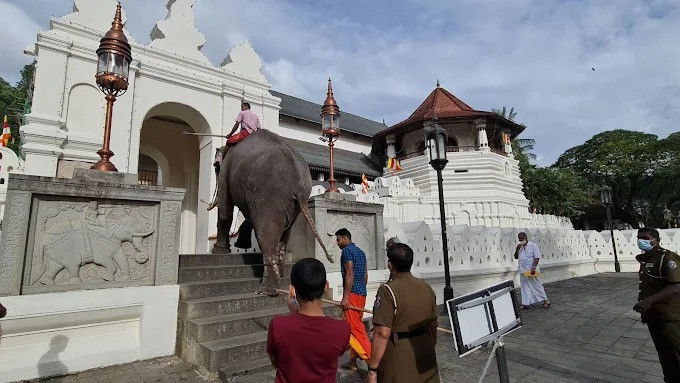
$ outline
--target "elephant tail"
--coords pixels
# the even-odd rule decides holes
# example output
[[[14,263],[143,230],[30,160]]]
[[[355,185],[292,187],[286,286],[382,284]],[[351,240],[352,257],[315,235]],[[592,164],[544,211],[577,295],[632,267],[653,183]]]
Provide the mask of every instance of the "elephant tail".
[[[335,263],[332,257],[329,253],[325,245],[319,235],[314,221],[310,214],[306,199],[299,202],[302,213],[314,235],[317,240],[321,246],[327,258],[330,263]]]

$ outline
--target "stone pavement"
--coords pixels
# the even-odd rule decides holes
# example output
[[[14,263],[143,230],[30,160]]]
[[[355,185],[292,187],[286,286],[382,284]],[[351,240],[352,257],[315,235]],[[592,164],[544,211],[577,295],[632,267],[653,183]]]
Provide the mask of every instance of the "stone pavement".
[[[548,310],[538,307],[522,311],[523,327],[504,338],[511,382],[553,383],[562,382],[663,382],[661,370],[656,353],[646,328],[639,320],[639,315],[631,310],[637,295],[637,275],[633,273],[607,273],[546,284],[546,291],[553,305]],[[125,383],[139,382],[184,383],[205,383],[190,367],[175,356],[91,371],[52,380],[52,382]],[[451,337],[440,337],[437,348],[438,360],[444,383],[466,382],[471,383],[477,382],[489,353],[482,349],[462,358],[457,357]],[[498,382],[496,363],[493,359],[485,382]],[[441,326],[449,327],[447,318],[441,318]]]
[[[639,315],[631,309],[637,299],[638,281],[636,273],[606,273],[546,284],[546,292],[552,304],[548,309],[537,307],[522,311],[523,327],[504,338],[511,382],[663,382],[660,364],[646,326],[640,322]],[[489,354],[481,350],[460,359],[456,354],[451,338],[442,341],[437,348],[438,361],[444,382],[477,382]],[[486,377],[485,382],[498,382],[497,367],[494,359],[489,369],[491,375]]]

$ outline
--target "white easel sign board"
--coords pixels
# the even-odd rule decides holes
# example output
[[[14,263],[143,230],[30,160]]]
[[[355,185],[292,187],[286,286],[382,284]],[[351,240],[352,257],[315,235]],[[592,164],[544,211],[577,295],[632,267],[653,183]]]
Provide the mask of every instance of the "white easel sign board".
[[[521,318],[516,297],[514,293],[514,283],[510,280],[446,301],[455,345],[460,358],[478,349],[483,345],[496,340],[501,336],[521,327]]]

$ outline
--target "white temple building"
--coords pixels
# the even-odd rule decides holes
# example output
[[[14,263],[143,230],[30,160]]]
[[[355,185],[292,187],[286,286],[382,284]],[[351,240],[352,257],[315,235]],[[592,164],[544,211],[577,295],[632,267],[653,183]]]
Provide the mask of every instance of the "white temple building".
[[[335,173],[341,192],[355,194],[358,201],[383,205],[384,238],[396,236],[415,250],[413,273],[432,285],[441,304],[444,281],[443,262],[449,262],[454,290],[457,294],[516,277],[516,264],[512,256],[518,231],[523,230],[541,247],[544,282],[613,270],[613,254],[609,237],[594,231],[575,231],[567,218],[529,213],[529,202],[523,193],[518,165],[508,141],[522,133],[524,127],[490,112],[475,110],[438,84],[421,104],[403,112],[404,121],[391,126],[342,111],[343,94],[335,94],[342,112],[342,131],[335,150]],[[133,51],[128,91],[115,102],[111,138],[112,162],[120,172],[137,174],[140,183],[182,188],[187,191],[182,203],[180,253],[207,253],[216,230],[217,212],[206,209],[216,183],[213,165],[215,150],[224,144],[224,138],[187,135],[183,132],[224,135],[230,132],[243,100],[249,102],[265,128],[283,136],[307,160],[314,185],[311,195],[324,194],[329,168],[328,147],[321,139],[321,104],[275,91],[262,73],[262,60],[247,40],[233,48],[217,66],[200,51],[206,40],[194,24],[193,0],[169,0],[167,18],[158,22],[151,32],[151,43],[141,44],[126,30]],[[49,30],[38,32],[36,42],[25,50],[37,63],[31,111],[21,129],[25,161],[21,161],[8,149],[0,149],[0,203],[4,197],[8,173],[21,172],[32,175],[71,178],[76,168],[89,168],[100,159],[96,152],[101,148],[106,104],[95,82],[98,42],[110,27],[117,0],[75,0],[72,13],[51,19]],[[84,315],[82,305],[107,304],[112,313],[126,305],[134,308],[134,319],[143,323],[143,310],[159,311],[157,296],[138,296],[137,290],[122,287],[116,303],[99,302],[93,291],[89,302],[65,293],[70,309],[55,301],[45,309],[38,294],[7,298],[32,300],[33,306],[16,303],[16,308],[35,311],[28,321],[52,321],[45,327],[18,328],[15,342],[17,349],[24,347],[23,339],[34,339],[30,355],[37,358],[50,344],[40,342],[60,324],[65,328]],[[135,344],[134,352],[118,350],[119,363],[174,353],[177,306],[169,307],[165,325],[153,324],[150,332],[123,317],[128,338]],[[448,134],[447,152],[449,163],[442,173],[449,253],[443,257],[436,172],[430,167],[424,129],[435,120]],[[95,350],[89,341],[91,334],[114,337],[111,331],[92,325],[73,354],[73,371],[111,364],[113,346],[101,341]],[[614,232],[623,270],[636,270],[636,237],[633,231]],[[370,269],[367,306],[371,306],[377,287],[389,277],[386,268]],[[680,230],[664,230],[661,241],[670,249],[680,251]],[[5,342],[5,355],[0,347],[0,382],[9,367],[1,361],[15,354]],[[39,376],[35,363],[16,369],[24,379]],[[336,297],[342,283],[339,271],[327,274]],[[399,160],[403,170],[395,174],[385,167],[388,156]],[[361,175],[369,179],[369,193],[362,193]],[[166,346],[155,347],[161,339]]]
[[[205,208],[215,186],[214,172],[211,165],[216,149],[224,144],[223,138],[184,136],[183,132],[224,135],[230,131],[242,99],[250,102],[265,128],[284,136],[308,160],[313,179],[321,184],[328,176],[328,149],[320,139],[320,105],[272,90],[269,82],[261,72],[262,62],[247,40],[233,48],[219,66],[213,65],[201,51],[206,39],[194,26],[193,1],[170,1],[167,18],[158,22],[151,33],[151,42],[143,45],[127,32],[133,51],[128,91],[115,102],[111,140],[112,161],[119,171],[138,174],[141,183],[185,188],[186,192],[182,210],[181,253],[208,252],[209,237],[215,234],[216,211],[208,212]],[[444,182],[448,214],[455,223],[509,227],[528,226],[571,225],[565,221],[550,217],[546,220],[531,216],[522,189],[517,163],[500,141],[500,135],[508,133],[513,137],[521,132],[521,127],[492,113],[474,110],[438,86],[420,107],[405,121],[390,128],[381,123],[343,112],[342,135],[336,146],[335,162],[337,179],[350,192],[364,173],[370,181],[380,177],[388,154],[401,159],[404,171],[398,175],[407,183],[413,182],[414,190],[407,196],[390,196],[385,179],[373,184],[376,193],[386,205],[386,216],[402,221],[424,220],[432,223],[437,216],[436,177],[428,164],[424,143],[423,122],[436,116],[449,130],[451,163],[445,170]],[[74,12],[51,20],[49,30],[39,32],[36,43],[26,49],[37,61],[32,109],[21,128],[26,174],[71,178],[75,168],[88,168],[98,160],[97,150],[101,147],[106,100],[95,84],[96,51],[102,34],[109,29],[116,4],[114,0],[75,0]]]

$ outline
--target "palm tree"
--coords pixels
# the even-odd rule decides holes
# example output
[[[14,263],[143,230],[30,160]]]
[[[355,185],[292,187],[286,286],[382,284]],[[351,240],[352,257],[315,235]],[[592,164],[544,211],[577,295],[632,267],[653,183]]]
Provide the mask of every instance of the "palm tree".
[[[535,147],[535,140],[527,138],[516,138],[512,140],[512,149],[516,159],[522,164],[530,164],[530,161],[536,160],[536,155],[532,152]],[[508,111],[505,105],[502,109],[492,108],[492,112],[506,119],[514,122],[517,112],[515,112],[513,107]],[[520,123],[519,125],[526,127],[525,125]]]

